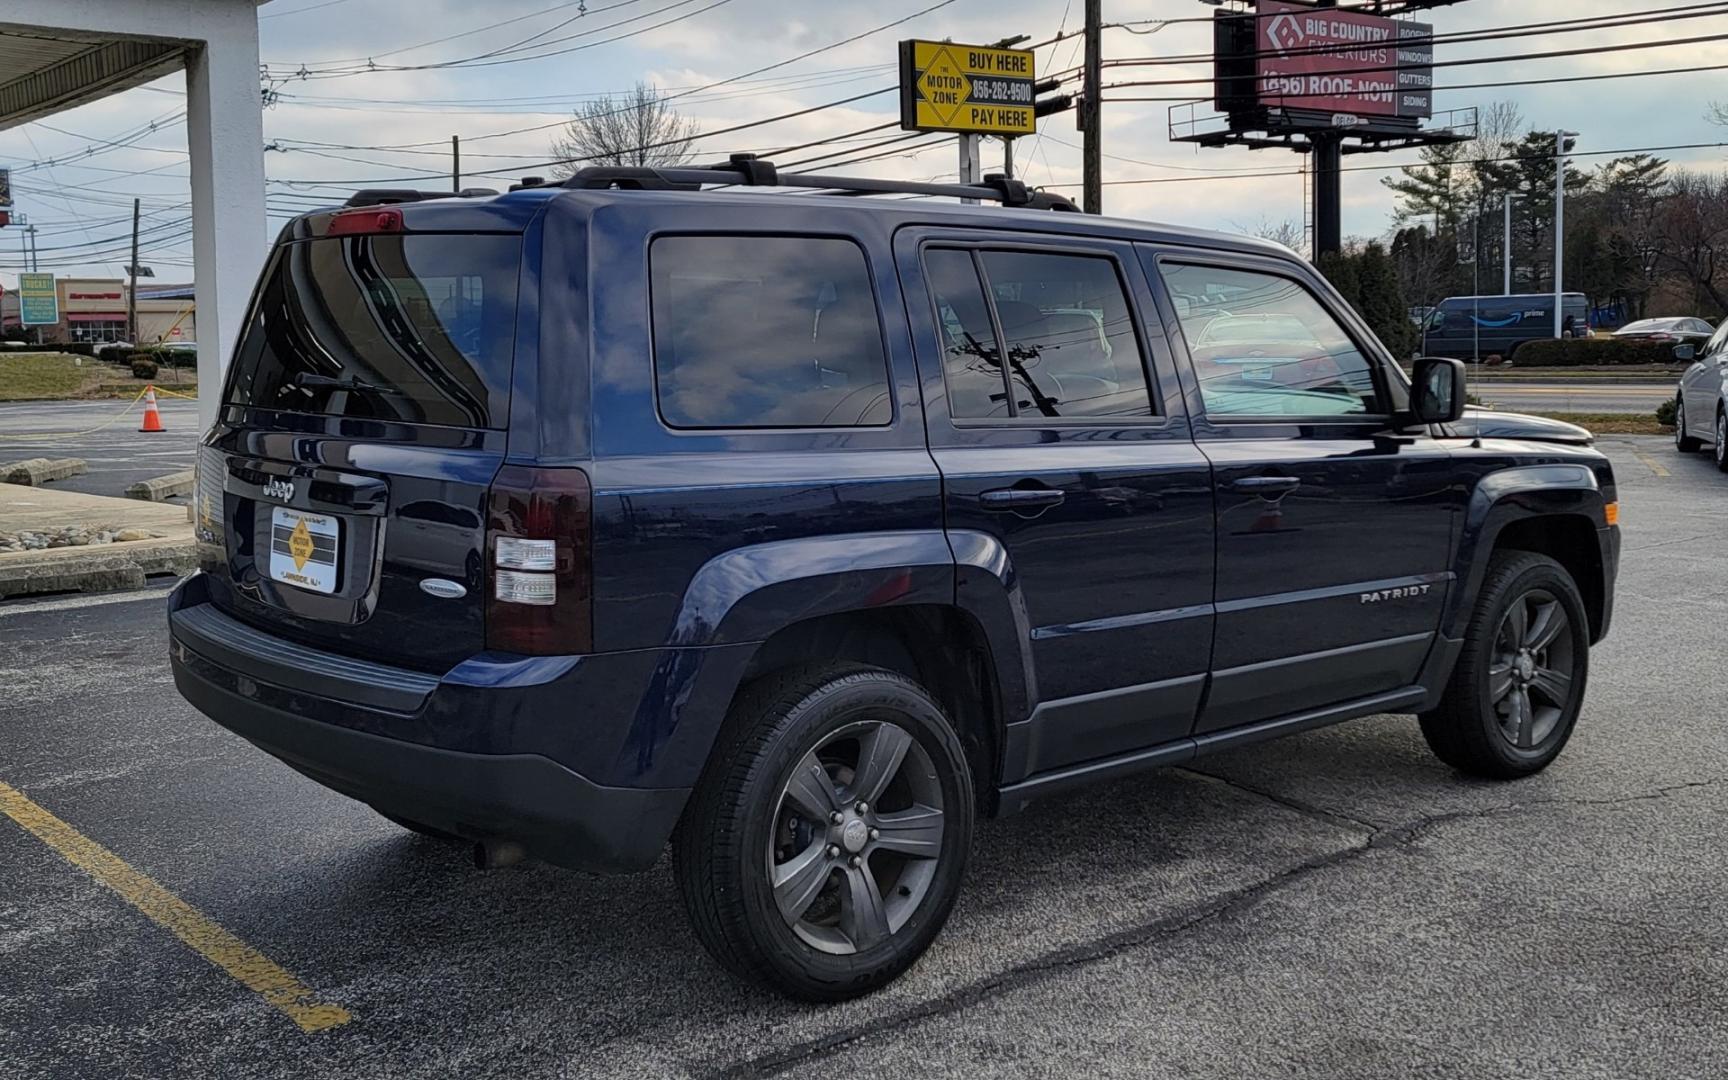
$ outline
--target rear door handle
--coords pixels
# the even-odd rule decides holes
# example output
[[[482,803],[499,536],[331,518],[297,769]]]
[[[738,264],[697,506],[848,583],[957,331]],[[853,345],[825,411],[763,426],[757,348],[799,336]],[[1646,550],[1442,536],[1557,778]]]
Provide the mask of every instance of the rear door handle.
[[[1006,488],[982,492],[979,498],[984,509],[999,512],[1020,512],[1047,509],[1058,505],[1065,501],[1066,493],[1061,489],[1041,488],[1026,489],[1020,488]]]
[[[1302,483],[1301,478],[1280,476],[1242,477],[1232,482],[1233,491],[1262,495],[1284,494],[1296,490]]]

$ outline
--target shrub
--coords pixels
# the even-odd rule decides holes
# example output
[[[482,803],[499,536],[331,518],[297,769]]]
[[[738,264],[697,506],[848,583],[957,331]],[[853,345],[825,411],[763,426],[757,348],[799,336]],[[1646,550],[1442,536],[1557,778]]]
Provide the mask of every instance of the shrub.
[[[1584,339],[1541,339],[1525,342],[1517,348],[1511,362],[1518,367],[1605,366],[1635,364],[1678,364],[1674,354],[1675,343],[1604,337]]]
[[[122,364],[128,362],[129,355],[132,351],[129,346],[111,345],[105,345],[96,350],[96,358],[105,363]]]
[[[61,345],[61,352],[86,357],[95,357],[97,348],[92,343],[80,342]]]
[[[1671,427],[1675,426],[1677,422],[1676,414],[1677,408],[1675,400],[1670,399],[1662,402],[1655,411],[1655,417],[1658,423],[1664,426]]]
[[[159,365],[152,359],[140,356],[130,359],[130,366],[133,377],[140,379],[155,379],[159,372]]]

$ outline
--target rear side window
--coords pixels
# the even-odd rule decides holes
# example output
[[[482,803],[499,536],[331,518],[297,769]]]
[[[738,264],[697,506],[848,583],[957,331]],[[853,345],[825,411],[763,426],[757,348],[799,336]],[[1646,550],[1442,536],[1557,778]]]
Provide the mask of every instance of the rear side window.
[[[925,263],[943,336],[944,370],[952,415],[957,419],[1151,417],[1152,411],[1145,371],[1125,290],[1113,260],[1106,257],[997,250],[936,249],[927,251]]]
[[[254,316],[237,349],[229,403],[287,411],[475,428],[504,426],[514,344],[521,237],[495,234],[390,234],[317,239],[282,245],[267,272]]]
[[[657,391],[663,419],[676,428],[833,427],[885,425],[892,420],[892,407],[883,337],[867,262],[860,247],[845,239],[755,236],[674,236],[655,239],[650,251],[652,320]]]

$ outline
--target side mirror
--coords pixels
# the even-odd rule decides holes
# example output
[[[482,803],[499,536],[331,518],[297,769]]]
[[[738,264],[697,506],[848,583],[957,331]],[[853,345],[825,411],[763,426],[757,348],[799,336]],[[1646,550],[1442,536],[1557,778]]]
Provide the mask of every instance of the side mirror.
[[[1461,419],[1466,405],[1466,376],[1464,364],[1456,359],[1427,357],[1418,360],[1414,367],[1412,391],[1412,412],[1416,421],[1425,424],[1448,423]]]
[[[1679,362],[1689,363],[1695,360],[1697,350],[1694,344],[1680,344],[1673,348],[1674,359]]]

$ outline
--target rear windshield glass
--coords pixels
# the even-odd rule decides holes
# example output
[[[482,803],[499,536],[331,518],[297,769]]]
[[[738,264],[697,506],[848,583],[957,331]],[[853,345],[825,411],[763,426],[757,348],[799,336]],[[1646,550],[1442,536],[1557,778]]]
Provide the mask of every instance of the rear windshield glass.
[[[254,316],[237,351],[228,402],[254,407],[405,422],[482,428],[503,426],[514,343],[521,238],[511,234],[356,235],[284,244],[269,267]]]

